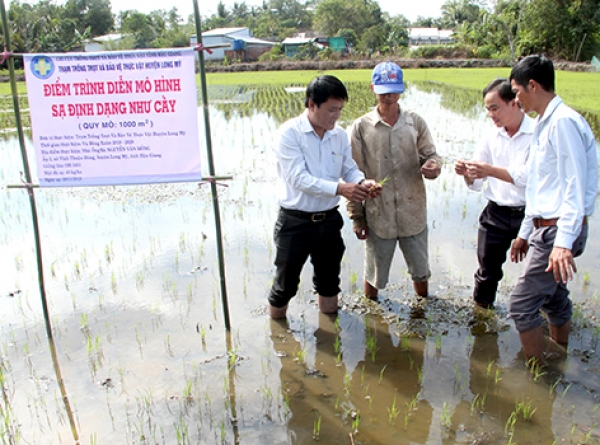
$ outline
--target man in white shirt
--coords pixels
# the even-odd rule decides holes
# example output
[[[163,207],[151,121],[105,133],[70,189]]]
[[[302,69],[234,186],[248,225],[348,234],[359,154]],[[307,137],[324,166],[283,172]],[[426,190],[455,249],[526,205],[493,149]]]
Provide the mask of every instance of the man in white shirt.
[[[337,297],[339,290],[341,261],[345,248],[341,235],[343,220],[338,210],[339,197],[343,196],[349,200],[359,202],[379,194],[381,187],[375,180],[366,179],[352,158],[351,149],[345,130],[336,125],[348,96],[346,88],[340,80],[333,76],[324,75],[313,79],[307,87],[305,101],[306,110],[303,114],[284,123],[279,130],[275,147],[277,161],[279,201],[280,209],[274,231],[274,239],[277,251],[275,261],[276,273],[268,300],[270,316],[275,319],[285,318],[288,304],[297,292],[302,268],[309,256],[313,267],[313,283],[318,296],[319,309],[328,314],[337,312]]]
[[[471,161],[458,160],[455,164],[455,172],[463,177],[470,190],[482,191],[484,181],[488,184],[483,193],[488,202],[479,219],[477,251],[479,267],[474,276],[475,282],[473,296],[475,304],[484,308],[492,308],[495,301],[498,284],[503,276],[502,266],[505,261],[512,242],[517,237],[525,212],[525,197],[526,165],[529,154],[529,149],[535,121],[521,111],[510,83],[507,79],[494,79],[483,91],[486,110],[497,128],[489,132],[479,145]]]
[[[511,297],[510,314],[520,335],[523,351],[529,364],[544,364],[544,342],[540,309],[548,315],[550,338],[560,345],[566,345],[569,337],[572,313],[572,305],[566,285],[577,269],[573,258],[583,254],[588,234],[587,218],[594,212],[598,183],[598,163],[595,140],[592,131],[583,117],[564,104],[555,93],[555,78],[553,63],[544,56],[532,55],[521,60],[512,69],[510,79],[518,101],[526,114],[535,111],[538,115],[530,149],[530,166],[526,189],[526,215],[517,238],[511,249],[511,261],[518,262],[524,258],[530,245],[531,251],[527,257],[524,270]]]

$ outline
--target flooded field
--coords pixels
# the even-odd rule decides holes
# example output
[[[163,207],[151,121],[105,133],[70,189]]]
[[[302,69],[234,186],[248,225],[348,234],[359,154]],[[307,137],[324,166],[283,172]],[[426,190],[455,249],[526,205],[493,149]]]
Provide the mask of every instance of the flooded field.
[[[522,266],[507,264],[495,312],[474,312],[470,303],[476,260],[477,218],[485,203],[480,194],[470,192],[452,170],[453,160],[470,156],[489,122],[476,93],[411,84],[400,101],[426,118],[445,164],[440,178],[427,183],[433,296],[424,302],[416,298],[401,255],[396,253],[389,284],[376,304],[361,298],[364,245],[354,237],[348,219],[343,231],[347,247],[342,267],[342,294],[338,317],[320,315],[312,292],[310,263],[305,266],[299,294],[291,303],[286,324],[268,319],[266,298],[274,274],[272,232],[277,212],[272,136],[281,122],[303,111],[303,89],[210,87],[212,139],[217,174],[234,176],[218,186],[221,213],[231,333],[224,326],[210,186],[195,183],[141,186],[36,190],[46,281],[58,369],[54,367],[40,300],[29,201],[24,189],[3,189],[0,198],[0,439],[7,444],[309,444],[600,444],[600,304],[598,300],[600,257],[597,217],[591,220],[588,250],[577,262],[579,272],[570,287],[577,308],[568,352],[556,351],[549,367],[531,372],[525,368],[517,333],[507,315],[507,301]],[[17,139],[10,136],[0,144],[0,182],[18,184],[22,165]],[[341,120],[344,126],[375,104],[367,85],[349,84],[351,98]]]

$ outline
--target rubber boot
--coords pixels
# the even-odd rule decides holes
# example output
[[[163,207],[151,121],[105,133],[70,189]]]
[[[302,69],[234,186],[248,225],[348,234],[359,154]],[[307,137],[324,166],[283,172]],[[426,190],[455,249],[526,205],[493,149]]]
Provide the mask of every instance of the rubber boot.
[[[426,298],[428,295],[428,284],[427,280],[422,282],[413,282],[413,287],[415,292],[418,296]]]
[[[318,298],[318,304],[321,312],[325,314],[333,314],[337,313],[338,309],[338,295],[331,297],[326,297],[319,295]]]
[[[373,300],[377,300],[378,294],[378,289],[365,280],[364,283],[364,289],[365,297],[368,299]]]

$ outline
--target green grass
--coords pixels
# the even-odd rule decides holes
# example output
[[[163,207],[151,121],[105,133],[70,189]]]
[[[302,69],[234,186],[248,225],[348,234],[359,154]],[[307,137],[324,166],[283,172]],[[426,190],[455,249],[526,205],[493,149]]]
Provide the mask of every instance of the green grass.
[[[440,68],[412,69],[404,69],[404,77],[406,82],[432,82],[481,91],[491,80],[497,77],[508,77],[510,73],[510,68]],[[556,71],[556,90],[566,103],[580,111],[584,109],[600,116],[600,73]],[[314,71],[292,70],[294,71],[275,71],[220,73],[207,73],[207,83],[217,85],[286,85],[305,86],[315,77],[324,72]],[[370,82],[371,69],[360,69],[358,70],[336,70],[326,71],[327,74],[335,75],[345,82]],[[0,95],[10,95],[11,91],[9,82],[0,82]],[[17,82],[18,94],[26,94],[26,87],[24,82]],[[8,74],[4,69],[0,74]]]
[[[289,85],[306,86],[315,76],[325,73],[337,76],[344,82],[370,82],[371,69],[359,70],[334,70],[322,72],[318,71],[278,71],[223,73],[207,73],[207,81],[208,85]],[[404,76],[405,82],[432,82],[450,85],[468,89],[481,90],[493,79],[497,77],[508,77],[510,73],[510,68],[428,68],[426,69],[404,69]],[[566,103],[579,110],[586,110],[600,115],[600,73],[557,71],[556,76],[556,90]]]

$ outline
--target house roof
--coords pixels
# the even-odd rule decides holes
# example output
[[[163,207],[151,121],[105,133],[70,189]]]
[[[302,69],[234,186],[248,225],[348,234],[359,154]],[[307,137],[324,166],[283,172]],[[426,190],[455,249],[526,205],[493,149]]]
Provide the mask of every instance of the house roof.
[[[253,37],[244,37],[246,36],[242,37],[236,38],[236,40],[242,40],[249,44],[266,45],[274,46],[276,43],[274,42],[261,39]]]
[[[112,33],[114,34],[110,34],[99,36],[94,37],[90,39],[89,38],[89,42],[94,42],[103,43],[115,41],[120,39],[124,37],[124,35],[119,33]]]
[[[288,37],[282,41],[282,44],[297,45],[311,43],[314,39],[315,38],[297,37]]]
[[[453,30],[440,30],[436,28],[410,28],[409,31],[409,38],[445,38],[449,37],[453,34]]]
[[[234,33],[248,29],[247,27],[238,27],[236,28],[218,28],[202,32],[202,36],[221,36],[230,34]]]

